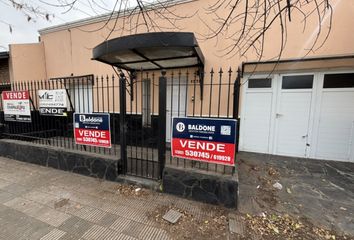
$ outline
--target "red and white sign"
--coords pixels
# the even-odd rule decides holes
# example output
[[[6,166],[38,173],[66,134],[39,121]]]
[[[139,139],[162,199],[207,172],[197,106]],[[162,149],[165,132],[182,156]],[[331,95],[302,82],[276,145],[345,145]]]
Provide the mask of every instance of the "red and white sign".
[[[206,141],[196,140],[187,139],[173,138],[172,142],[173,156],[176,157],[184,158],[193,160],[202,161],[219,164],[230,165],[234,165],[235,148],[235,144],[229,143],[219,143]]]
[[[110,140],[110,133],[111,132],[102,130],[84,129],[75,129],[75,135],[76,143],[79,144],[96,146],[101,147],[111,147]]]
[[[88,145],[100,147],[111,148],[110,124],[109,119],[109,114],[80,114],[74,113],[74,127],[75,143],[82,145]]]
[[[31,114],[30,101],[29,92],[27,91],[3,91],[2,94],[3,108],[6,122],[7,121],[19,121],[30,122],[31,120]]]
[[[29,100],[29,92],[27,91],[3,91],[2,94],[3,100]]]
[[[189,117],[174,117],[172,123],[172,137],[171,148],[172,156],[175,157],[211,163],[233,166],[235,165],[236,137],[236,120],[232,119],[195,118]]]

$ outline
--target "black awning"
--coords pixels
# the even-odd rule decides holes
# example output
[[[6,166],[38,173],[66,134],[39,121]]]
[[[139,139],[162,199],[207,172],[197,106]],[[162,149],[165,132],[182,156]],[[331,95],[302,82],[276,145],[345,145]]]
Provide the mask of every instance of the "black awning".
[[[194,34],[189,32],[154,32],[152,33],[148,33],[132,35],[117,38],[106,41],[100,44],[93,49],[93,60],[100,61],[128,71],[139,70],[149,70],[168,69],[186,67],[199,67],[202,71],[204,67],[204,57],[200,49]]]

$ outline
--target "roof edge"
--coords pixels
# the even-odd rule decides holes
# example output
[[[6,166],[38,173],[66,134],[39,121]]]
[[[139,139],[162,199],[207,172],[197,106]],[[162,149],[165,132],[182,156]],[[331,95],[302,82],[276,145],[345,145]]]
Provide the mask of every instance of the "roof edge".
[[[345,55],[329,55],[317,56],[305,58],[293,58],[276,60],[264,61],[256,61],[242,62],[241,67],[242,76],[245,72],[245,67],[247,66],[268,65],[273,65],[277,66],[279,64],[294,63],[298,63],[314,61],[330,61],[337,60],[354,59],[354,54],[349,54]]]
[[[125,10],[118,12],[119,11],[114,12],[112,16],[111,17],[111,13],[108,13],[100,15],[93,17],[84,18],[79,20],[74,21],[58,25],[41,29],[38,30],[38,33],[41,35],[68,29],[75,28],[85,25],[97,23],[105,21],[110,19],[116,19],[118,16],[123,17],[131,15],[134,11],[134,7],[129,9]],[[166,0],[161,2],[148,4],[146,5],[145,6],[147,10],[151,10],[157,8],[161,8],[162,6],[160,5],[165,4],[165,7],[169,7],[181,4],[198,1],[198,0]]]
[[[264,61],[255,61],[243,62],[242,65],[248,65],[267,64],[285,63],[292,62],[302,62],[311,61],[330,60],[334,60],[343,59],[354,58],[354,54],[350,54],[346,55],[336,55],[324,56],[320,56],[305,58],[293,58],[276,60]]]
[[[2,51],[4,52],[0,52],[0,59],[5,59],[9,58],[9,51]]]

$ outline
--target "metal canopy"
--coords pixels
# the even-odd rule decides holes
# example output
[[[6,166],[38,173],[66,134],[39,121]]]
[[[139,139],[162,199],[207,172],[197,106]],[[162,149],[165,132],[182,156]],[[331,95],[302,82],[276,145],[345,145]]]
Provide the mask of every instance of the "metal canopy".
[[[106,41],[100,44],[93,49],[93,59],[132,72],[136,70],[151,70],[168,69],[186,67],[199,67],[202,73],[204,69],[204,57],[193,33],[187,32],[156,32],[152,33],[148,33],[125,36]]]

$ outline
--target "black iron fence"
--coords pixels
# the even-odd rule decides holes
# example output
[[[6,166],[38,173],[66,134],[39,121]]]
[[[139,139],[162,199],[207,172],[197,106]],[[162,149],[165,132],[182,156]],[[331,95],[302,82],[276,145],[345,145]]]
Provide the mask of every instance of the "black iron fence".
[[[224,72],[221,68],[217,71],[211,70],[208,74],[196,72],[188,73],[184,75],[178,72],[177,75],[171,72],[170,79],[178,79],[175,81],[167,81],[167,89],[177,94],[172,94],[167,97],[167,121],[171,122],[167,125],[167,129],[170,130],[168,126],[172,124],[172,117],[185,117],[210,118],[237,119],[238,113],[239,89],[240,84],[238,71],[234,72],[231,68]],[[168,159],[166,163],[172,165],[185,168],[194,168],[226,174],[233,174],[235,170],[235,166],[228,166],[184,159],[172,157],[168,151]],[[181,94],[182,91],[187,91],[185,95]],[[170,110],[173,114],[169,115]],[[181,108],[185,111],[180,111]]]
[[[205,118],[236,118],[238,114],[238,89],[239,83],[236,71],[229,69],[225,72],[221,69],[217,71],[211,70],[208,74],[199,72],[195,70],[186,70],[170,71],[166,73],[156,72],[141,72],[130,74],[121,72],[117,75],[97,77],[92,75],[58,78],[38,81],[16,82],[11,84],[11,90],[28,90],[30,95],[31,109],[31,122],[14,122],[4,121],[2,106],[0,104],[0,121],[3,127],[3,137],[13,139],[74,150],[117,156],[117,159],[124,159],[120,170],[126,174],[155,179],[159,179],[163,168],[165,164],[188,168],[196,168],[208,171],[215,171],[227,174],[233,174],[235,166],[225,166],[171,157],[170,151],[172,117],[188,116]],[[73,113],[109,113],[112,147],[107,148],[80,145],[74,143]],[[68,98],[67,116],[45,116],[40,114],[38,90],[66,89]],[[165,109],[162,115],[161,109]]]

